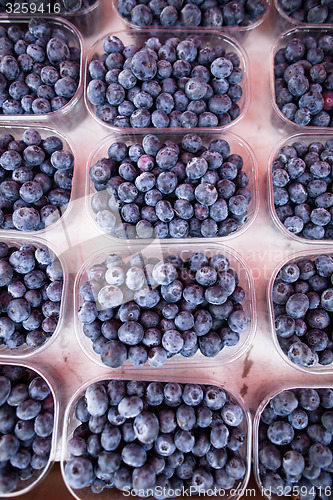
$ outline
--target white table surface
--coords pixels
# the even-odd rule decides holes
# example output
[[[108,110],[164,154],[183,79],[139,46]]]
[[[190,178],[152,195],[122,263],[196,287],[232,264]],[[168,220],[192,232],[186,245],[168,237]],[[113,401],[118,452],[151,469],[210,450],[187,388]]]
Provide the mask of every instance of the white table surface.
[[[245,139],[255,152],[259,168],[260,207],[258,215],[252,226],[243,234],[228,241],[228,246],[236,250],[246,259],[254,276],[257,301],[258,325],[252,346],[244,355],[231,365],[209,368],[211,360],[207,360],[207,367],[188,370],[164,367],[156,371],[147,367],[147,380],[153,378],[156,373],[166,380],[184,377],[194,380],[214,380],[241,394],[253,414],[260,401],[273,390],[289,385],[307,384],[318,385],[333,382],[332,375],[307,375],[283,362],[274,345],[270,329],[266,297],[267,280],[278,263],[295,252],[311,249],[319,249],[317,245],[296,242],[284,236],[275,226],[270,216],[268,206],[266,169],[269,156],[273,148],[284,136],[275,129],[271,122],[272,112],[269,81],[270,77],[270,53],[276,35],[274,15],[270,14],[263,24],[251,32],[243,43],[250,59],[251,91],[251,102],[247,115],[230,130]],[[101,126],[87,113],[84,120],[68,133],[77,152],[79,165],[74,204],[64,224],[55,229],[45,232],[42,237],[53,245],[65,260],[70,273],[67,307],[62,330],[54,343],[43,353],[34,356],[30,361],[51,374],[56,384],[61,406],[61,426],[63,411],[73,393],[84,383],[94,376],[103,374],[107,377],[111,370],[99,366],[91,361],[80,349],[74,332],[73,287],[75,276],[83,261],[102,244],[109,241],[110,251],[114,250],[116,240],[102,238],[89,221],[85,210],[84,195],[84,181],[86,161],[93,146],[109,132]],[[124,28],[124,24],[111,8],[111,0],[105,0],[102,27],[99,33],[85,39],[87,52],[96,39],[104,34],[118,31]],[[128,378],[135,377],[136,370],[128,372]],[[126,371],[122,368],[113,372],[117,374]]]

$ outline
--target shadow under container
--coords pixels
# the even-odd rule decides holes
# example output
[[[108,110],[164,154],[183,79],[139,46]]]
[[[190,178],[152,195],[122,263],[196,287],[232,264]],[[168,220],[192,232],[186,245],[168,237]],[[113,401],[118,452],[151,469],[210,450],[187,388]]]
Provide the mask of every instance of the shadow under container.
[[[294,38],[298,38],[304,40],[307,36],[311,36],[317,41],[321,37],[326,35],[333,36],[333,25],[332,27],[324,25],[313,25],[308,25],[295,27],[280,34],[275,41],[271,52],[270,63],[270,84],[273,110],[272,115],[272,123],[278,130],[285,134],[290,134],[302,131],[311,133],[316,132],[324,133],[332,130],[332,127],[322,127],[310,125],[303,126],[297,124],[285,116],[279,108],[276,101],[274,65],[274,59],[278,51],[285,48],[288,43]],[[331,113],[331,121],[333,116]]]
[[[203,380],[195,377],[195,373],[190,379],[183,376],[179,379],[173,375],[165,380],[165,375],[157,374],[152,377],[150,373],[135,375],[135,380],[138,381],[167,383],[172,382],[182,384],[200,384],[201,386],[212,385],[216,386],[224,390],[230,398],[230,401],[240,406],[243,411],[243,420],[239,427],[243,432],[245,436],[245,440],[240,453],[240,457],[245,462],[246,470],[244,477],[240,480],[236,481],[232,489],[222,489],[220,495],[229,500],[237,500],[242,497],[249,481],[251,464],[252,436],[252,422],[250,413],[242,398],[232,390],[213,380],[208,376]],[[98,382],[104,382],[108,383],[112,380],[123,380],[127,382],[131,380],[126,374],[110,374],[107,376],[103,375],[88,381],[80,388],[75,392],[67,406],[64,417],[64,425],[62,433],[63,439],[62,443],[61,466],[61,470],[63,478],[67,487],[76,500],[93,500],[97,495],[91,491],[90,487],[86,487],[81,489],[73,489],[68,483],[65,473],[65,467],[70,458],[67,448],[69,440],[73,437],[73,433],[75,429],[80,423],[75,414],[75,408],[78,401],[84,394],[86,389],[91,385]],[[106,488],[97,496],[103,500],[115,500],[121,497],[129,496],[130,493],[123,492],[115,488],[110,489]],[[187,492],[177,498],[183,498],[190,496],[196,499],[200,498],[203,494],[195,495],[188,495],[189,488]],[[219,495],[212,488],[212,495]]]
[[[264,410],[270,403],[272,399],[281,393],[287,390],[296,391],[300,389],[331,389],[333,386],[319,384],[315,385],[315,384],[300,385],[296,386],[291,384],[288,386],[275,391],[267,396],[260,402],[253,421],[253,473],[262,497],[264,497],[270,500],[277,500],[283,498],[292,497],[300,495],[306,497],[310,492],[307,486],[296,486],[293,491],[293,485],[285,486],[285,489],[281,488],[281,493],[277,494],[273,493],[270,488],[264,488],[260,471],[259,450],[260,428],[261,416]],[[331,491],[331,487],[327,484],[327,488]],[[317,497],[311,495],[311,498]],[[327,494],[330,497],[331,493]]]
[[[223,134],[206,130],[197,133],[196,129],[192,129],[191,133],[199,135],[202,140],[203,146],[207,147],[211,141],[218,139],[222,139],[227,141],[230,147],[230,154],[239,154],[243,159],[243,166],[242,170],[248,175],[249,182],[247,187],[251,192],[252,198],[247,210],[246,220],[243,224],[238,226],[237,230],[226,236],[209,238],[209,240],[214,242],[227,241],[247,231],[254,221],[257,215],[259,207],[258,166],[254,153],[250,147],[242,138],[231,132],[227,132]],[[90,154],[87,162],[86,171],[85,200],[86,211],[90,220],[97,230],[104,235],[108,234],[98,224],[96,220],[96,214],[93,210],[91,204],[93,195],[97,192],[94,185],[89,176],[89,169],[102,158],[108,158],[108,148],[115,142],[123,142],[129,146],[136,144],[141,144],[146,134],[133,131],[127,134],[117,133],[111,133],[100,141],[94,148]],[[181,144],[183,137],[191,131],[187,130],[181,131],[178,129],[170,134],[167,131],[161,132],[155,129],[154,134],[163,142],[171,139],[178,144]],[[120,242],[126,239],[129,244],[133,242],[139,241],[147,243],[153,241],[139,238],[133,239],[121,238],[111,234],[110,236],[117,238]],[[181,242],[185,240],[189,240],[194,242],[201,241],[203,237],[199,238],[194,238],[190,237],[184,238],[168,238],[169,241]],[[122,222],[120,211],[116,214],[117,224]],[[167,239],[160,240],[166,241]]]
[[[221,26],[205,26],[201,24],[198,26],[191,28],[206,31],[217,31],[229,34],[240,42],[244,42],[254,29],[260,26],[268,16],[272,5],[271,0],[265,0],[265,4],[266,8],[265,12],[254,21],[246,25],[237,25],[231,26],[222,24]],[[121,14],[118,9],[118,0],[112,0],[112,5],[113,9],[120,18],[128,27],[133,28],[156,30],[164,30],[166,29],[173,30],[177,35],[183,31],[192,27],[190,27],[178,25],[167,27],[160,24],[156,24],[139,26],[126,17]],[[136,4],[145,3],[141,0]]]
[[[179,244],[177,248],[168,243],[152,244],[144,248],[134,244],[126,248],[115,245],[109,245],[97,251],[83,263],[76,277],[74,287],[74,301],[75,329],[77,340],[81,348],[90,360],[105,368],[101,356],[94,351],[92,341],[83,334],[83,325],[80,321],[77,313],[83,302],[79,292],[81,284],[89,280],[88,271],[93,265],[102,263],[108,255],[113,254],[119,255],[127,264],[135,254],[140,254],[147,258],[153,257],[163,261],[167,256],[174,255],[181,257],[184,261],[197,252],[202,252],[209,258],[215,255],[222,254],[229,260],[230,266],[237,274],[239,279],[239,285],[245,290],[245,297],[242,305],[250,320],[247,330],[242,332],[238,343],[234,346],[226,346],[214,357],[206,357],[198,350],[194,356],[186,358],[179,354],[167,360],[163,366],[167,369],[184,368],[223,366],[236,360],[248,350],[252,343],[256,328],[257,318],[255,292],[253,276],[248,264],[237,252],[225,246],[214,243],[200,243],[194,244],[184,242]],[[122,366],[128,370],[139,370],[127,360]],[[142,369],[151,368],[147,361]]]
[[[324,146],[327,140],[332,139],[333,135],[326,128],[324,132],[312,132],[308,133],[304,132],[294,134],[283,139],[275,146],[270,155],[268,163],[267,176],[268,193],[270,214],[275,224],[284,235],[300,243],[307,243],[322,246],[329,245],[332,240],[326,239],[311,239],[303,237],[293,233],[287,229],[277,215],[274,200],[274,194],[272,176],[272,167],[274,160],[278,158],[279,151],[285,146],[292,146],[292,144],[298,141],[304,141],[308,146],[313,142],[320,142]],[[298,182],[296,178],[294,182]]]
[[[4,234],[21,237],[23,235],[29,235],[29,237],[42,236],[44,235],[46,231],[57,228],[65,222],[72,208],[75,197],[78,173],[77,154],[69,138],[63,133],[59,132],[57,128],[50,128],[50,127],[32,123],[31,125],[0,125],[0,136],[4,134],[12,134],[15,140],[21,140],[24,132],[27,130],[32,129],[38,131],[42,139],[43,140],[51,136],[55,136],[61,139],[63,145],[63,149],[72,153],[74,158],[74,163],[72,183],[71,193],[69,201],[67,205],[63,207],[60,207],[61,215],[57,221],[42,229],[34,231],[27,232],[16,229],[8,230],[4,230],[0,228],[0,238]]]
[[[273,298],[273,289],[275,281],[279,272],[284,265],[291,263],[295,263],[302,259],[309,259],[313,262],[319,255],[328,255],[333,257],[332,249],[328,248],[322,249],[316,251],[312,250],[304,251],[295,253],[282,261],[278,265],[274,270],[269,280],[267,287],[267,299],[271,331],[273,338],[274,345],[282,359],[293,368],[301,371],[304,373],[315,375],[324,375],[333,374],[333,363],[326,365],[318,364],[312,367],[306,367],[293,363],[284,352],[280,344],[278,336],[275,327],[275,320]],[[302,337],[300,337],[300,341],[302,341]]]
[[[32,371],[38,376],[43,378],[47,383],[50,389],[54,404],[54,410],[53,415],[54,419],[51,443],[50,455],[46,465],[41,470],[35,470],[33,474],[29,479],[24,480],[19,480],[16,490],[10,493],[2,493],[0,498],[9,498],[21,496],[21,495],[30,493],[36,486],[40,484],[50,471],[56,459],[56,453],[58,444],[59,410],[59,400],[57,395],[56,386],[50,375],[39,368],[32,363],[18,361],[12,361],[0,360],[0,368],[4,366],[16,366],[25,368]]]
[[[29,125],[52,126],[59,130],[70,130],[76,127],[82,120],[85,113],[85,109],[82,101],[83,93],[84,68],[85,52],[83,38],[78,29],[71,23],[59,17],[50,16],[46,16],[45,19],[50,25],[52,29],[60,29],[64,31],[69,40],[69,45],[80,50],[80,71],[77,90],[74,95],[66,105],[59,109],[45,114],[22,114],[10,115],[0,114],[2,124],[11,126],[16,125],[24,126]],[[7,29],[12,25],[18,25],[27,29],[30,19],[25,16],[15,16],[3,19],[0,15],[0,27]]]
[[[177,130],[191,130],[182,128],[157,128],[153,127],[139,128],[128,127],[122,128],[109,124],[100,119],[96,114],[96,106],[90,103],[87,94],[87,86],[91,80],[89,74],[89,64],[104,54],[103,43],[104,38],[108,36],[117,36],[123,43],[125,47],[134,44],[141,48],[144,46],[146,40],[151,37],[158,37],[163,44],[169,38],[176,36],[182,41],[191,35],[195,35],[199,37],[203,45],[210,47],[223,46],[226,52],[234,52],[240,59],[240,67],[243,72],[243,79],[240,85],[242,88],[242,95],[240,99],[237,103],[240,109],[239,116],[226,125],[213,127],[197,127],[190,129],[201,133],[205,131],[224,130],[236,124],[246,113],[248,109],[250,100],[250,87],[249,62],[247,54],[241,44],[235,39],[227,34],[218,31],[195,29],[187,29],[175,32],[169,29],[163,29],[157,30],[153,27],[149,29],[143,28],[129,28],[126,30],[106,34],[95,42],[87,56],[85,72],[85,81],[84,96],[86,106],[89,112],[98,123],[110,130],[117,131],[127,134],[136,130],[141,132],[143,130],[147,133],[155,133],[157,129],[167,131],[172,134]]]
[[[60,263],[62,267],[63,275],[63,285],[60,308],[58,322],[55,330],[49,338],[39,347],[34,347],[30,346],[25,343],[20,347],[11,349],[2,344],[0,346],[0,362],[3,363],[14,361],[23,360],[30,358],[45,351],[59,336],[64,321],[64,317],[67,304],[67,298],[68,276],[67,268],[64,260],[50,243],[38,238],[24,235],[15,237],[8,233],[3,232],[4,234],[0,233],[0,242],[5,243],[10,247],[17,247],[18,250],[23,245],[33,245],[37,248],[45,247],[49,249]]]

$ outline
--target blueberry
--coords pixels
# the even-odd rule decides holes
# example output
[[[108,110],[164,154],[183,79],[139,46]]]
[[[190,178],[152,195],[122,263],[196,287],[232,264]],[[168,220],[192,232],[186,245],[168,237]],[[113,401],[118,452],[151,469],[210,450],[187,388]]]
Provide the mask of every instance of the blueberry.
[[[32,472],[29,473],[29,466],[31,458],[31,466],[37,469],[41,469],[47,465],[51,443],[50,438],[46,438],[36,437],[34,427],[38,433],[44,433],[50,436],[53,429],[53,403],[53,397],[51,396],[50,403],[48,407],[49,411],[39,413],[41,409],[41,404],[36,399],[30,399],[27,391],[29,382],[34,383],[36,376],[36,387],[44,385],[48,387],[44,380],[38,377],[36,373],[29,369],[22,370],[22,367],[13,367],[9,365],[3,365],[2,370],[3,376],[9,381],[5,376],[10,376],[12,387],[12,394],[8,401],[16,407],[16,411],[12,414],[13,420],[8,433],[4,433],[0,445],[2,455],[6,454],[8,460],[12,467],[10,470],[17,471],[22,481],[28,480],[31,476]],[[40,446],[38,451],[37,448],[37,440],[48,440],[48,446]],[[34,458],[34,454],[35,448],[37,452],[46,454],[44,458],[40,460]],[[6,418],[4,411],[7,405],[1,407],[1,414]],[[20,447],[20,440],[22,440],[24,448]],[[7,419],[11,416],[7,413]],[[21,418],[25,420],[18,420]]]
[[[0,442],[0,455],[2,458],[2,460],[8,460],[12,457],[15,456],[19,448],[19,442],[18,440],[14,435],[10,434],[5,434],[1,437]]]
[[[287,416],[291,414],[297,407],[298,403],[297,399],[292,391],[283,391],[271,400],[270,404],[276,414],[280,416]]]
[[[320,403],[320,398],[316,390],[310,389],[300,389],[298,393],[299,400],[300,404],[305,410],[312,411],[318,408]]]
[[[221,412],[222,419],[223,419],[226,424],[233,427],[237,427],[242,422],[243,418],[243,412],[240,406],[237,405],[232,403],[226,403]]]
[[[159,428],[159,423],[157,417],[152,413],[148,411],[143,411],[136,417],[135,417],[133,425],[134,431],[137,438],[140,442],[148,444],[154,442],[158,434]]]
[[[282,420],[277,421],[272,423],[268,428],[267,432],[267,436],[271,443],[279,446],[284,445],[290,444],[294,437],[294,429],[286,422]]]
[[[176,218],[171,221],[169,225],[169,232],[171,237],[174,238],[185,238],[188,236],[189,230],[189,226],[186,220],[178,219]]]
[[[156,263],[156,259],[145,265],[145,260],[139,255],[131,260],[131,264],[138,264],[127,269],[126,278],[120,261],[111,260],[107,269],[103,266],[94,265],[88,273],[95,282],[105,280],[114,284],[98,287],[94,291],[88,283],[81,287],[80,294],[84,302],[79,311],[79,318],[84,324],[84,333],[94,342],[94,349],[111,366],[115,363],[123,363],[127,355],[137,367],[147,361],[153,366],[160,366],[165,362],[168,355],[180,352],[187,357],[195,354],[198,346],[206,356],[214,356],[222,349],[222,341],[215,332],[207,335],[213,325],[213,314],[218,314],[220,318],[229,319],[234,333],[225,334],[224,345],[236,345],[239,337],[237,332],[247,328],[249,319],[240,306],[233,311],[232,302],[227,300],[228,295],[233,296],[238,278],[232,270],[225,276],[221,274],[221,283],[225,289],[221,296],[220,304],[226,303],[222,310],[209,312],[202,310],[192,314],[192,310],[204,301],[204,288],[217,281],[217,272],[214,267],[204,266],[210,260],[203,254],[194,254],[189,261],[191,267],[198,268],[196,285],[194,272],[186,268],[182,269],[183,261],[177,256],[172,255]],[[109,292],[116,290],[116,298],[123,296],[120,285],[124,285],[135,293],[130,295],[135,300],[122,305],[109,302]],[[228,262],[223,256],[217,256],[210,261],[218,269],[228,269]],[[110,314],[99,313],[94,301],[97,294],[99,302],[110,308]],[[239,288],[239,297],[235,295],[234,300],[235,305],[244,299],[243,289]],[[119,348],[121,353],[120,361],[114,360]],[[201,345],[197,345],[196,336],[202,336]],[[126,345],[137,347],[127,352]],[[161,302],[160,294],[170,304]],[[145,286],[146,280],[148,285],[158,287],[151,289]],[[183,299],[179,307],[176,303]],[[147,310],[140,313],[141,307]],[[121,266],[112,267],[115,263]],[[156,312],[150,311],[154,307]]]
[[[96,79],[89,82],[87,89],[87,94],[89,101],[93,104],[97,106],[103,104],[105,100],[106,96],[106,85],[103,81]]]
[[[214,77],[219,78],[225,78],[230,76],[233,70],[233,66],[232,62],[228,59],[224,57],[221,57],[214,60],[211,65],[211,71]]]
[[[192,217],[194,212],[192,206],[188,201],[183,199],[178,199],[174,204],[174,208],[177,212],[180,218],[187,220],[190,220]]]
[[[147,454],[143,448],[136,444],[132,443],[125,446],[122,451],[122,459],[124,463],[133,467],[139,467],[143,466],[146,461]]]
[[[324,55],[324,51],[315,42],[303,59],[302,65],[294,61],[302,60],[305,51],[305,47],[302,41],[295,36],[282,51],[285,55],[286,59],[294,64],[287,68],[283,76],[291,93],[289,97],[286,88],[282,85],[281,89],[277,94],[277,103],[284,111],[284,106],[287,106],[287,100],[297,108],[288,110],[286,116],[291,120],[302,126],[310,125],[317,126],[329,126],[329,114],[325,111],[323,111],[324,101],[321,84],[327,81],[325,68],[320,64]],[[276,63],[275,67],[277,76],[280,62]],[[317,7],[309,10],[309,15],[311,11],[316,12]],[[306,77],[304,69],[305,67],[307,71]],[[320,11],[321,7],[319,7],[318,12]],[[295,12],[301,12],[301,10]]]
[[[135,345],[139,343],[142,339],[144,334],[144,330],[140,324],[134,321],[128,321],[121,326],[118,330],[118,336],[119,340],[129,345]]]
[[[179,353],[183,346],[183,340],[181,334],[176,330],[168,330],[163,334],[162,339],[162,345],[167,352],[174,353]]]
[[[34,427],[37,436],[42,437],[40,438],[45,438],[51,435],[53,430],[53,417],[52,413],[45,411],[47,412],[42,412],[38,414],[35,420]]]
[[[308,297],[304,294],[300,293],[295,293],[297,294],[294,294],[287,300],[286,305],[286,310],[287,314],[291,316],[292,318],[296,319],[304,317],[309,307],[309,301]]]
[[[145,49],[141,49],[140,51],[136,52],[132,58],[131,63],[131,69],[134,75],[140,80],[144,81],[151,80],[155,76],[157,71],[157,67],[155,59],[149,51]]]
[[[318,362],[318,355],[310,348],[302,342],[296,342],[290,346],[288,352],[288,357],[293,363],[308,367],[315,366]]]
[[[104,121],[113,122],[118,126],[146,127],[152,124],[158,128],[170,126],[175,122],[178,126],[189,127],[198,125],[207,126],[218,126],[218,118],[211,112],[205,112],[207,106],[203,101],[190,110],[190,105],[204,98],[208,99],[213,96],[214,90],[209,84],[209,71],[203,64],[209,64],[224,51],[206,48],[197,53],[199,47],[192,39],[169,41],[163,46],[157,38],[153,37],[143,47],[132,52],[120,47],[114,50],[123,51],[124,56],[119,52],[108,55],[90,63],[92,80],[88,85],[90,102],[97,106],[96,112]],[[241,97],[242,91],[238,84],[242,79],[242,70],[238,67],[240,63],[237,56],[226,59],[231,64],[234,77],[230,79],[230,95],[235,104]],[[223,115],[230,109],[229,121],[239,115],[239,106],[232,106],[229,97],[225,95],[215,103],[211,102],[212,109]],[[102,112],[105,84],[118,87],[119,99],[110,91],[106,91],[105,99],[112,106],[118,106],[118,117]],[[137,4],[131,11],[131,18],[137,18],[138,23],[142,24],[144,16],[148,15],[146,22],[150,25],[152,12],[147,5]],[[173,24],[176,19],[172,19],[176,9],[171,5],[166,6],[162,11],[158,8],[163,24]],[[120,89],[125,89],[127,102],[133,101],[136,107],[146,110],[145,112],[130,112],[131,105],[127,105],[123,110],[122,103],[126,97]],[[186,10],[195,11],[189,15],[196,17],[198,7],[194,5],[184,6],[181,16]],[[113,73],[109,66],[118,63],[117,73]],[[153,99],[156,108],[150,115],[146,109],[153,109]],[[172,111],[175,106],[183,114],[177,114]],[[93,91],[95,84],[101,91]],[[188,17],[185,22],[194,23]],[[161,85],[156,81],[154,77],[161,80]],[[170,18],[165,18],[170,9]],[[177,80],[183,81],[177,87]],[[191,72],[191,62],[195,66]],[[124,120],[125,116],[129,116],[130,120]],[[103,71],[99,63],[104,64]],[[124,62],[125,50],[127,58]]]
[[[246,470],[246,467],[243,460],[238,457],[234,457],[227,461],[227,463],[225,469],[228,474],[228,475],[237,480],[241,479],[245,474]]]
[[[125,346],[121,342],[117,340],[110,340],[104,344],[101,349],[101,358],[104,363],[108,366],[115,368],[122,365],[126,361],[127,357],[127,350]]]
[[[171,193],[176,189],[178,182],[177,175],[170,171],[165,171],[167,172],[161,172],[158,176],[156,180],[156,186],[161,193],[163,194],[167,194]]]
[[[198,202],[205,206],[210,206],[214,204],[217,200],[218,196],[218,193],[215,187],[208,183],[201,183],[196,187],[195,192],[195,196]]]
[[[250,320],[246,312],[242,310],[238,310],[233,312],[232,312],[230,316],[229,315],[228,323],[229,327],[234,331],[238,333],[240,333],[244,331],[248,328],[250,321]]]
[[[89,459],[84,457],[74,457],[66,464],[65,469],[66,478],[70,486],[74,488],[82,488],[88,486],[92,483],[93,479],[93,467]]]
[[[260,463],[265,467],[270,470],[276,471],[281,466],[282,462],[281,452],[278,447],[268,442],[260,443],[259,456]],[[261,418],[263,419],[263,414]]]
[[[332,458],[332,454],[329,448],[326,447],[320,443],[314,443],[310,448],[309,453],[309,457],[312,463],[317,466],[322,467],[327,467],[330,463]]]
[[[156,383],[153,382],[149,384],[148,385],[146,389],[146,399],[148,403],[149,404],[153,406],[157,406],[161,404],[163,402],[164,398],[164,388],[162,384],[156,382]]]
[[[108,401],[107,394],[103,385],[101,384],[96,384],[88,387],[85,393],[85,398],[88,412],[94,416],[100,416],[104,414],[106,410]]]

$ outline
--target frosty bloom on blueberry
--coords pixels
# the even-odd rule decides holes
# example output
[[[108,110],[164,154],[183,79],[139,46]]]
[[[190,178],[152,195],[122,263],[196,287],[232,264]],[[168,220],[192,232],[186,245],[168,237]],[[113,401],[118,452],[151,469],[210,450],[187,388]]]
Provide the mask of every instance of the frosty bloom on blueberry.
[[[78,400],[73,410],[79,423],[68,442],[67,451],[70,456],[65,465],[65,478],[70,487],[75,490],[89,487],[94,494],[106,488],[113,488],[125,492],[133,490],[140,496],[170,497],[168,492],[186,489],[202,493],[215,488],[228,490],[241,487],[248,465],[245,458],[247,433],[244,410],[225,389],[215,386],[194,384],[114,380],[106,380],[91,384]]]
[[[91,199],[91,207],[97,223],[102,230],[121,238],[173,238],[226,236],[236,231],[247,221],[252,195],[248,187],[249,181],[248,175],[243,169],[243,158],[239,155],[231,152],[229,143],[223,139],[212,139],[206,149],[200,136],[196,134],[185,134],[179,144],[170,140],[163,142],[160,137],[150,134],[143,137],[140,143],[128,145],[121,141],[113,143],[108,149],[108,156],[100,159],[89,168],[89,176],[96,189]]]
[[[110,35],[104,39],[103,47],[105,52],[97,59],[93,59],[89,64],[88,70],[90,79],[87,86],[86,93],[88,100],[93,106],[97,117],[108,124],[121,128],[128,127],[139,128],[154,127],[159,128],[174,127],[178,128],[213,127],[226,125],[239,116],[241,111],[239,104],[243,94],[241,83],[243,79],[240,56],[234,51],[227,52],[223,45],[210,46],[201,40],[199,36],[191,35],[184,40],[176,37],[168,38],[164,43],[156,37],[147,38],[143,46],[131,45],[126,47],[118,37]]]
[[[142,366],[147,362],[154,367],[162,366],[167,359],[179,353],[186,357],[191,357],[199,350],[205,357],[214,357],[224,348],[237,345],[241,336],[245,335],[250,325],[250,317],[242,305],[245,295],[237,274],[230,266],[229,260],[225,256],[218,254],[209,258],[203,253],[197,252],[185,260],[175,255],[168,256],[163,261],[153,258],[147,259],[141,254],[135,255],[127,265],[120,257],[112,254],[102,263],[93,265],[88,271],[89,280],[80,284],[79,293],[83,302],[78,311],[78,318],[83,324],[83,334],[92,341],[92,348],[104,364],[113,368],[121,366],[127,359],[135,366]]]

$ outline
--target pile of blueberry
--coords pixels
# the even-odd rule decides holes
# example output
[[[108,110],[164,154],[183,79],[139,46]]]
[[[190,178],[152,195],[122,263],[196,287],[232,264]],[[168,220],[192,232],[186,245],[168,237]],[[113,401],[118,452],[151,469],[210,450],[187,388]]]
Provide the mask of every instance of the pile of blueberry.
[[[36,247],[30,244],[25,244],[20,247],[16,246],[8,246],[5,242],[0,242],[0,344],[9,349],[16,349],[26,344],[31,348],[37,348],[44,344],[52,335],[55,331],[58,323],[61,304],[63,287],[63,270],[60,261],[47,247]]]
[[[237,345],[241,334],[245,335],[250,323],[250,318],[241,303],[245,297],[245,291],[239,284],[238,274],[229,267],[229,261],[224,255],[217,254],[209,258],[203,253],[197,251],[184,261],[178,255],[171,255],[162,260],[155,258],[146,259],[142,254],[135,254],[127,265],[118,254],[110,254],[102,263],[93,265],[88,271],[88,281],[81,284],[79,291],[83,303],[78,310],[78,318],[83,324],[83,334],[92,341],[94,351],[107,366],[114,368],[121,366],[127,359],[135,366],[142,366],[147,362],[154,367],[160,367],[171,357],[179,353],[185,357],[194,356],[198,350],[206,357],[215,357],[224,347]]]
[[[43,139],[38,131],[34,129],[26,129],[23,133],[21,138],[14,138],[12,134],[7,133],[0,136],[0,228],[8,230],[34,231],[46,228],[58,221],[66,209],[71,196],[72,182],[74,163],[74,157],[71,151],[63,149],[63,142],[58,136],[49,136]]]
[[[48,465],[52,444],[52,437],[54,425],[54,400],[48,383],[32,369],[17,365],[0,365],[0,459],[1,463],[0,472],[0,494],[7,495],[14,492],[18,492],[36,481]]]
[[[187,0],[185,3],[180,0],[118,0],[118,10],[121,15],[129,20],[134,24],[140,26],[145,26],[149,25],[170,27],[175,26],[195,27],[198,26],[213,27],[230,26],[249,26],[256,23],[264,14],[267,9],[267,4],[265,0],[248,0],[244,1],[236,0]]]
[[[91,207],[95,215],[97,223],[101,229],[119,238],[173,238],[226,236],[236,231],[247,221],[248,208],[252,198],[251,191],[247,188],[249,180],[247,173],[243,169],[243,159],[239,154],[231,154],[229,143],[223,139],[214,139],[204,148],[201,136],[194,134],[185,134],[179,144],[169,140],[163,142],[158,136],[150,134],[143,137],[141,143],[133,143],[129,146],[122,142],[112,143],[108,150],[108,157],[100,159],[90,167],[89,174],[97,192],[91,197]]]
[[[171,37],[163,41],[156,37],[147,38],[143,46],[132,44],[125,47],[122,41],[114,35],[108,35],[103,42],[104,53],[89,63],[88,71],[90,78],[87,88],[87,99],[94,106],[97,117],[108,124],[116,127],[125,128],[129,127],[140,128],[154,127],[159,128],[171,127],[175,128],[214,127],[226,125],[239,116],[240,108],[237,102],[242,98],[243,90],[240,84],[244,78],[240,58],[235,51],[226,52],[222,43],[214,44],[202,41],[198,35],[190,35],[185,39]]]
[[[313,367],[317,365],[331,365],[333,361],[332,315],[333,309],[333,258],[329,255],[322,254],[314,258],[302,258],[296,261],[285,264],[280,270],[273,285],[272,296],[274,309],[275,329],[281,348],[291,361],[297,365],[308,367]]]
[[[279,5],[286,14],[299,23],[322,24],[333,23],[333,7],[329,0],[315,0],[310,2],[306,0],[278,0]]]
[[[272,181],[274,205],[276,214],[287,230],[301,237],[311,240],[333,239],[333,196],[332,192],[333,188],[333,139],[328,139],[325,143],[317,141],[308,144],[304,141],[300,140],[281,148],[272,163]]]
[[[228,490],[239,487],[248,467],[246,460],[246,425],[243,410],[226,391],[216,386],[207,385],[115,380],[93,383],[75,405],[75,415],[80,422],[66,448],[71,456],[65,466],[65,478],[72,489],[90,487],[93,493],[99,493],[105,488],[113,488],[142,497],[151,496],[164,499],[181,494],[183,489],[199,495],[209,491]]]
[[[332,465],[333,451],[332,444],[333,422],[333,390],[329,388],[315,389],[299,388],[281,392],[269,401],[261,414],[259,429],[259,473],[262,486],[272,495],[277,495],[281,498],[290,496],[310,500],[331,498],[332,478],[333,469]]]
[[[60,109],[68,103],[77,91],[80,77],[80,50],[71,45],[65,30],[54,26],[46,21],[38,18],[31,18],[29,24],[10,24],[0,26],[0,48],[1,52],[0,75],[0,113],[6,115],[31,114],[46,114]]]
[[[333,105],[333,36],[329,34],[322,34],[318,33],[317,37],[305,34],[301,37],[295,36],[291,38],[285,46],[277,51],[274,57],[275,99],[277,106],[285,117],[300,126],[332,127]]]

